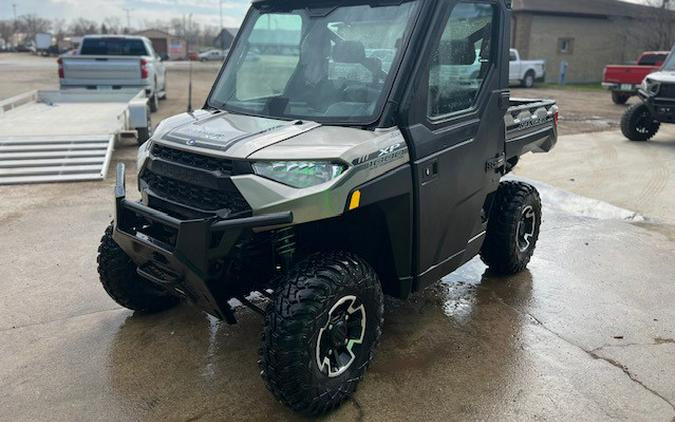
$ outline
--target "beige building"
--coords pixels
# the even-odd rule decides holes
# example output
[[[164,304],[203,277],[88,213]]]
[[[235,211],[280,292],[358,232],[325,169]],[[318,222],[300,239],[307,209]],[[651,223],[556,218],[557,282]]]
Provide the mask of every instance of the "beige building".
[[[152,43],[154,50],[161,56],[173,60],[178,60],[185,59],[187,56],[186,44],[184,40],[165,31],[154,29],[147,29],[149,30],[140,31],[135,34],[136,35],[147,37]]]
[[[675,13],[616,0],[513,0],[512,37],[512,46],[520,51],[521,56],[526,59],[546,59],[547,82],[558,82],[561,61],[569,63],[567,82],[589,83],[602,81],[604,67],[608,64],[623,64],[634,61],[643,50],[669,49],[675,39]]]

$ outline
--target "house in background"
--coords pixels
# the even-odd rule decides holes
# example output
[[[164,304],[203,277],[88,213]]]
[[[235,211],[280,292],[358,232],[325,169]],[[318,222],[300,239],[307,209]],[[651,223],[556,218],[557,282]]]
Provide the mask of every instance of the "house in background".
[[[229,49],[233,42],[238,32],[239,28],[223,28],[216,38],[214,38],[213,43],[213,47],[224,50]]]
[[[604,67],[608,64],[621,64],[635,61],[643,50],[665,49],[669,50],[675,37],[675,12],[614,0],[513,0],[512,31],[512,46],[518,49],[522,57],[528,59],[546,59],[547,82],[557,82],[559,78],[561,60],[569,64],[567,75],[567,82],[586,83],[602,81]],[[667,47],[654,46],[657,37],[671,40]]]
[[[162,57],[167,57],[171,60],[179,60],[187,58],[187,49],[185,40],[175,36],[165,31],[156,29],[149,29],[134,33],[137,35],[147,37],[152,43],[154,50]]]

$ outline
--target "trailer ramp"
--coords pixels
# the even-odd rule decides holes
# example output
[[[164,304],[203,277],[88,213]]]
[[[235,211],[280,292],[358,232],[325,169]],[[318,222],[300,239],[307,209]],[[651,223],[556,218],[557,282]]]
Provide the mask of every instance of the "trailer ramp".
[[[84,135],[67,137],[47,137],[0,138],[0,185],[11,184],[95,180],[104,179],[107,173],[113,150],[115,135]]]
[[[134,124],[133,119],[148,122],[145,116],[146,100],[143,92],[127,91],[75,91],[34,91],[0,102],[0,185],[15,184],[100,180],[106,177],[117,137],[133,128],[142,126],[138,122]],[[142,109],[142,117],[131,116],[132,110]]]

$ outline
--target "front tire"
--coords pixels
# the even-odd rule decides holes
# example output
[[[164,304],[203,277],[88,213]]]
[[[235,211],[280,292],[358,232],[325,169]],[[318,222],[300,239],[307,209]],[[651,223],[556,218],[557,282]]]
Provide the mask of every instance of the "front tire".
[[[300,263],[282,280],[266,312],[260,364],[262,376],[268,389],[284,404],[296,411],[311,415],[319,415],[334,409],[351,396],[365,372],[372,358],[380,337],[383,320],[383,296],[379,280],[373,268],[366,262],[353,254],[344,252],[334,252],[314,255]]]
[[[643,103],[639,103],[629,108],[624,114],[621,121],[621,129],[624,136],[631,141],[642,142],[647,141],[656,135],[660,127],[660,123],[654,119],[648,107]]]
[[[493,204],[487,229],[486,238],[481,251],[481,259],[495,273],[502,275],[510,275],[523,271],[527,266],[534,252],[539,235],[541,222],[541,201],[538,191],[532,186],[523,182],[507,181],[500,184]]]
[[[112,236],[114,228],[111,224],[106,230],[99,247],[97,260],[100,279],[101,284],[110,297],[121,306],[136,311],[147,313],[157,313],[176,306],[179,302],[177,298],[162,292],[149,281],[139,276],[136,270],[136,266],[126,253],[117,245]]]

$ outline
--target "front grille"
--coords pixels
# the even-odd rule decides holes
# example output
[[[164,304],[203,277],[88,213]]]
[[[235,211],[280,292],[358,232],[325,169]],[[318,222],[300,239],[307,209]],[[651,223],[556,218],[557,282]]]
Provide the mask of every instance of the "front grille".
[[[193,185],[184,181],[177,180],[155,174],[150,171],[145,171],[142,178],[146,182],[153,193],[164,199],[185,205],[192,208],[208,211],[216,211],[226,209],[230,211],[230,214],[248,210],[249,208],[245,200],[238,192],[228,191],[221,191]]]
[[[675,99],[675,84],[662,84],[660,87],[658,97],[671,98]]]
[[[229,177],[233,174],[234,160],[209,157],[160,145],[154,145],[151,150],[151,158],[140,176],[143,187],[149,194],[148,205],[169,213],[178,217],[196,218],[201,214],[212,214],[216,212],[220,215],[232,216],[250,212],[250,207]]]
[[[233,167],[233,160],[217,158],[195,154],[190,152],[180,150],[166,147],[157,144],[152,147],[151,153],[154,157],[168,161],[200,169],[211,171],[218,171],[225,175],[231,175]]]

